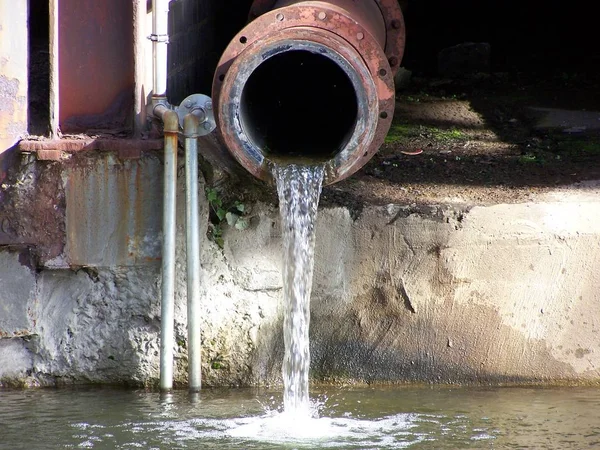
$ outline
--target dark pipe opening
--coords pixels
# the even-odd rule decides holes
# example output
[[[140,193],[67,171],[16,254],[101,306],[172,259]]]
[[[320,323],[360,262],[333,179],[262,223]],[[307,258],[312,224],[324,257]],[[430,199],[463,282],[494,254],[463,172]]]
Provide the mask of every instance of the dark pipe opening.
[[[265,155],[283,157],[306,157],[312,159],[327,160],[343,149],[354,130],[358,113],[357,95],[351,81],[343,68],[331,59],[323,55],[304,50],[292,50],[276,54],[259,65],[249,77],[242,91],[240,109],[243,130],[252,141]]]

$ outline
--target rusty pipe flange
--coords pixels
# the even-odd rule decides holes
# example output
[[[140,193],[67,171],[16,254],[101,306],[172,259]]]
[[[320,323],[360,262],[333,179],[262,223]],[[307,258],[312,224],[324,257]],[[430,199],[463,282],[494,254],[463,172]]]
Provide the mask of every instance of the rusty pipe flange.
[[[228,94],[220,96],[219,117],[223,140],[234,156],[250,173],[263,180],[271,180],[271,163],[279,161],[305,161],[326,163],[325,185],[338,181],[357,170],[365,151],[363,143],[372,142],[375,135],[378,121],[378,100],[376,87],[367,68],[356,51],[334,34],[325,31],[315,34],[313,30],[302,28],[283,30],[277,35],[253,44],[232,65],[223,83],[223,91]],[[319,92],[314,92],[313,99],[301,94],[297,99],[293,85],[288,89],[292,95],[279,97],[276,92],[262,100],[264,89],[279,89],[277,82],[268,76],[261,81],[262,71],[271,74],[273,68],[284,65],[291,60],[294,67],[316,64],[326,72],[333,71],[334,82],[349,102],[345,103],[345,110],[335,110],[336,104],[319,102]],[[274,110],[273,114],[278,115],[278,103],[288,103],[291,97],[293,107],[302,111],[281,108],[282,121],[277,123],[277,117],[270,116],[261,121],[265,105]],[[311,103],[317,103],[316,108],[324,108],[323,120],[315,120],[316,111]],[[325,124],[326,118],[335,116],[342,116],[341,123]],[[318,147],[317,152],[310,154],[313,145]],[[316,85],[312,84],[309,90],[313,91]],[[323,149],[322,140],[327,142]],[[267,68],[270,60],[272,67]],[[354,98],[348,98],[350,92]]]
[[[368,28],[374,29],[368,24],[379,26],[379,19],[370,11],[374,8],[378,9],[384,28],[384,38],[382,46],[394,75],[400,67],[405,47],[405,25],[402,11],[397,0],[347,0],[325,0],[309,2],[305,0],[254,0],[249,11],[248,19],[251,21],[273,9],[284,7],[299,3],[321,3],[321,7],[325,3],[325,7],[340,7],[355,15],[355,18]],[[379,36],[380,31],[375,32],[371,31],[375,36]],[[360,10],[368,11],[368,14],[361,14]]]
[[[265,52],[267,43],[273,43],[284,38],[294,41],[321,42],[324,48],[311,47],[305,50],[316,54],[329,52],[328,58],[332,61],[343,61],[336,66],[347,72],[347,63],[351,63],[352,69],[349,73],[360,74],[360,82],[354,89],[353,95],[358,99],[362,90],[374,84],[376,92],[376,102],[371,101],[368,113],[360,113],[361,120],[366,119],[368,123],[360,125],[358,120],[349,127],[348,134],[360,138],[353,147],[353,139],[347,139],[330,158],[325,183],[329,184],[346,178],[365,164],[382,144],[391,122],[394,106],[393,74],[383,50],[371,33],[346,14],[344,10],[323,8],[320,2],[306,2],[301,5],[295,5],[268,12],[249,25],[234,38],[224,53],[216,71],[213,87],[213,98],[221,135],[231,152],[246,169],[261,179],[270,179],[268,163],[265,159],[265,149],[247,140],[248,135],[244,130],[245,142],[241,144],[235,134],[242,131],[240,117],[247,117],[243,110],[244,99],[238,83],[250,80],[248,61],[252,60],[256,65],[252,71],[274,55]],[[370,132],[355,135],[355,131],[364,125]],[[294,52],[293,46],[281,54]],[[315,97],[308,95],[307,101],[315,101]],[[240,78],[240,72],[247,74]],[[297,137],[290,136],[291,142]],[[368,70],[356,69],[360,66]],[[254,59],[259,54],[261,59]]]

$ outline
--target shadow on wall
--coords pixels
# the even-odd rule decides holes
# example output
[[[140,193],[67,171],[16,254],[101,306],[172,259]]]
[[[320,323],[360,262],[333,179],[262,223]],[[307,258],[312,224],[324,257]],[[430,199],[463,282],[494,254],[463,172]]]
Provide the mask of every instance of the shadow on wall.
[[[252,0],[175,0],[170,3],[169,22],[169,35],[168,72],[167,90],[170,103],[178,105],[185,97],[194,93],[211,94],[212,82],[213,75],[220,57],[227,45],[233,37],[246,23]]]

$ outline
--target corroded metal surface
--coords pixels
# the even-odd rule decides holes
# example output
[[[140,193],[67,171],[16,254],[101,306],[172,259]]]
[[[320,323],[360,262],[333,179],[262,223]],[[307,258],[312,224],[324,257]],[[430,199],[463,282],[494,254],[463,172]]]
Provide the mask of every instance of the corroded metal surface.
[[[397,0],[328,0],[324,1],[310,1],[314,4],[322,3],[333,4],[346,10],[375,36],[380,40],[394,74],[400,66],[405,46],[405,27],[403,15]],[[258,17],[273,9],[300,3],[306,4],[310,2],[303,0],[254,0],[249,13],[249,20],[253,20]],[[383,30],[380,26],[379,21],[384,19]],[[379,15],[374,11],[379,9]]]
[[[133,7],[131,1],[109,0],[101,2],[94,0],[62,0],[59,4],[59,77],[60,127],[62,131],[76,131],[103,128],[130,128],[133,105],[134,66],[133,45]]]
[[[238,33],[223,53],[215,74],[213,89],[213,99],[217,112],[217,119],[222,138],[235,158],[251,173],[260,179],[271,180],[270,161],[263,148],[252,139],[251,132],[244,134],[244,126],[240,121],[246,107],[243,103],[243,88],[253,71],[264,61],[283,52],[306,51],[326,56],[336,63],[351,80],[357,78],[358,84],[353,82],[358,105],[354,128],[348,129],[349,140],[328,163],[324,184],[331,184],[349,176],[365,164],[380,147],[390,126],[394,108],[393,73],[399,65],[404,46],[404,28],[401,11],[396,2],[383,2],[381,11],[374,0],[359,4],[349,0],[313,1],[285,0],[269,5],[276,8],[263,14]],[[261,12],[270,2],[255,2],[253,13]],[[377,99],[374,105],[368,94],[370,85],[374,85]]]

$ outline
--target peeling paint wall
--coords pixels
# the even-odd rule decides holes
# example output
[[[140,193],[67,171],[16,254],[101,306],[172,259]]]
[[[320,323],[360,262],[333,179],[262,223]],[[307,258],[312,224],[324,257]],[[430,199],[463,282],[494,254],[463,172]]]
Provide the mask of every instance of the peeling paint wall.
[[[18,141],[19,137],[25,135],[27,131],[27,72],[28,50],[27,19],[27,1],[11,2],[1,1],[0,6],[0,154],[10,148]]]

